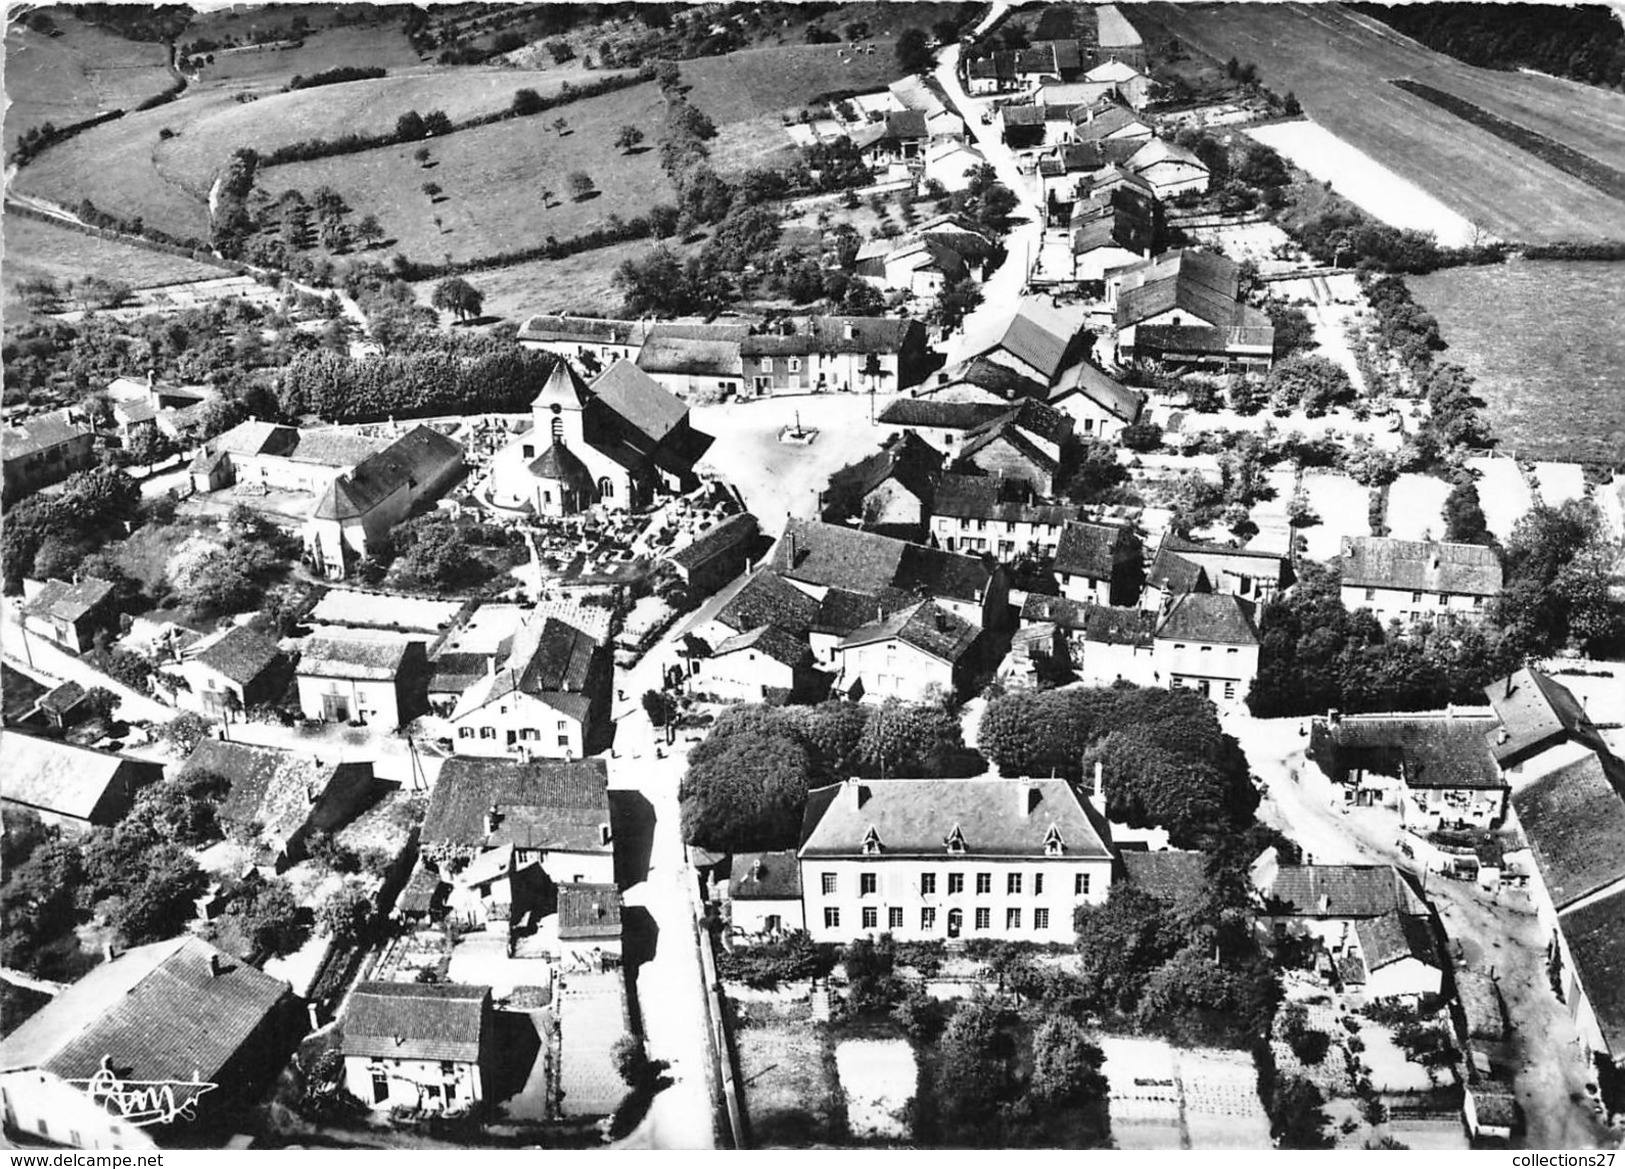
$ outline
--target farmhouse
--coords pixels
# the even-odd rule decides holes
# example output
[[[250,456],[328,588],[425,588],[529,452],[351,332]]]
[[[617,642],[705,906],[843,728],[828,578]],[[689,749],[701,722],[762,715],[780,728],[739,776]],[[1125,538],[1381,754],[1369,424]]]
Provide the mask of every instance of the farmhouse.
[[[970,357],[981,358],[1004,367],[1013,373],[1048,388],[1066,365],[1077,332],[1068,319],[1044,301],[1034,298],[1023,298],[1003,313],[992,317],[965,341],[965,351]]]
[[[1421,915],[1392,912],[1378,917],[1358,919],[1354,924],[1354,953],[1359,963],[1352,969],[1366,996],[1371,999],[1438,995],[1442,985],[1444,964],[1429,920]]]
[[[1009,408],[1002,402],[977,403],[908,397],[903,397],[890,402],[878,417],[879,424],[898,428],[887,435],[887,439],[906,433],[921,439],[943,454],[953,456],[963,443],[966,434],[1007,413]]]
[[[209,493],[238,484],[251,485],[256,489],[308,493],[319,497],[341,475],[354,470],[359,463],[388,445],[388,440],[337,427],[303,429],[251,419],[218,436],[197,453],[188,468],[195,492]]]
[[[343,579],[356,562],[370,555],[387,533],[423,502],[437,498],[462,476],[465,469],[462,449],[455,441],[421,424],[334,478],[317,501],[302,529],[306,550],[315,569],[333,579]]]
[[[747,938],[770,939],[788,931],[805,929],[798,857],[793,850],[735,854],[731,859],[726,893],[731,935]]]
[[[437,1112],[464,1108],[483,1100],[493,1052],[491,988],[480,986],[369,981],[359,984],[351,996],[342,1023],[345,1086],[350,1095],[377,1110],[401,1107]]]
[[[1015,52],[1005,51],[992,53],[971,61],[967,68],[967,93],[972,96],[986,96],[1017,87],[1016,56]]]
[[[1073,132],[1075,140],[1081,142],[1135,142],[1142,143],[1152,137],[1152,127],[1131,110],[1115,103],[1103,104],[1083,98],[1073,104]],[[1111,82],[1086,82],[1085,87],[1110,86],[1115,92],[1116,84]]]
[[[1040,85],[1032,92],[1033,105],[1070,112],[1077,109],[1093,110],[1097,105],[1110,101],[1115,95],[1115,86],[1109,82],[1080,81],[1076,82],[1053,82]]]
[[[393,729],[414,717],[426,697],[427,671],[422,642],[403,638],[348,638],[313,636],[305,643],[296,673],[300,707],[307,719],[335,722],[357,722]]]
[[[931,136],[925,112],[918,110],[889,111],[873,135],[865,135],[860,141],[860,153],[873,169],[878,169],[920,158]]]
[[[1268,935],[1278,940],[1290,936],[1314,938],[1335,956],[1341,956],[1354,942],[1356,922],[1392,915],[1427,917],[1428,907],[1398,870],[1388,865],[1282,865],[1273,846],[1265,851],[1252,865],[1253,886],[1263,903],[1255,922]]]
[[[1208,168],[1192,151],[1161,138],[1152,137],[1144,141],[1143,145],[1123,162],[1123,169],[1145,181],[1160,200],[1170,200],[1186,192],[1203,193],[1208,189],[1211,176]]]
[[[824,692],[828,681],[816,668],[806,629],[764,624],[717,641],[703,664],[695,662],[695,671],[703,669],[703,675],[697,684],[706,692],[725,700],[754,702],[798,698]]]
[[[1071,666],[1079,681],[1089,686],[1109,686],[1121,681],[1141,686],[1155,684],[1154,647],[1155,615],[1138,608],[1102,605],[1091,601],[1078,602],[1067,598],[1028,594],[1021,612],[1021,624],[1053,623],[1065,639]]]
[[[1062,595],[1077,602],[1091,601],[1101,605],[1134,605],[1138,600],[1143,571],[1141,542],[1130,528],[1078,521],[1065,524],[1056,552],[1054,567],[1060,582]]]
[[[1142,214],[1127,198],[1117,199],[1105,212],[1097,212],[1092,208],[1075,208],[1071,223],[1071,243],[1073,259],[1073,278],[1079,282],[1097,284],[1102,283],[1107,272],[1135,263],[1152,252],[1157,242],[1155,218]],[[1086,212],[1080,217],[1078,209]]]
[[[1047,558],[1054,556],[1065,524],[1082,519],[1082,510],[1074,506],[1036,502],[1020,481],[949,473],[939,479],[929,513],[931,539],[948,551],[989,553],[1006,562],[1025,555]]]
[[[515,337],[524,348],[542,350],[572,362],[587,376],[594,376],[618,360],[636,361],[651,326],[642,321],[612,320],[554,315],[535,315],[526,320]]]
[[[859,251],[852,274],[883,291],[903,291],[920,298],[936,297],[948,286],[965,278],[968,270],[963,258],[949,246],[928,238],[919,238],[911,241],[881,240],[868,241]]]
[[[59,741],[9,731],[4,734],[5,766],[0,775],[0,802],[7,808],[32,810],[45,822],[76,832],[116,824],[129,811],[140,789],[163,778],[162,764],[79,748]]]
[[[1048,406],[1072,418],[1074,432],[1084,437],[1114,443],[1120,439],[1123,430],[1139,421],[1146,402],[1146,394],[1124,386],[1087,360],[1080,360],[1063,372],[1048,395]]]
[[[1154,660],[1157,675],[1166,678],[1171,688],[1192,688],[1222,706],[1242,702],[1257,674],[1260,645],[1253,604],[1227,594],[1188,593],[1175,601],[1161,620],[1155,633]]]
[[[838,672],[834,689],[843,694],[877,703],[893,698],[924,702],[931,694],[962,695],[966,694],[978,663],[981,629],[931,601],[921,601],[853,631],[835,647]]]
[[[1164,609],[1179,596],[1189,592],[1215,592],[1265,604],[1289,587],[1294,578],[1287,558],[1275,553],[1196,542],[1168,533],[1163,539],[1147,573],[1146,590],[1141,602],[1147,608]]]
[[[747,391],[757,396],[866,388],[902,389],[919,381],[926,358],[925,328],[916,320],[827,316],[780,321],[774,329],[751,333],[739,342],[740,369]],[[920,240],[916,256],[943,246]],[[963,274],[963,263],[951,252],[952,260]],[[906,263],[887,268],[900,272]]]
[[[1398,622],[1403,625],[1442,619],[1482,622],[1489,604],[1502,590],[1502,567],[1494,549],[1477,545],[1407,541],[1383,537],[1345,537],[1342,549],[1341,600],[1348,610],[1370,609],[1380,623]]]
[[[76,471],[88,469],[94,464],[94,430],[80,410],[69,408],[41,413],[20,421],[7,420],[0,432],[0,462],[3,466],[3,487],[6,498],[10,500],[64,480]]]
[[[1065,779],[852,779],[810,792],[798,856],[806,927],[816,942],[842,942],[886,932],[901,940],[952,940],[964,937],[1063,943],[1073,937],[1073,912],[1078,905],[1104,903],[1112,880],[1113,858],[1105,839],[1105,826]]]
[[[96,577],[85,576],[72,584],[57,580],[40,583],[24,579],[25,599],[18,611],[24,630],[48,640],[73,653],[81,653],[91,648],[96,633],[110,626],[113,620],[113,585]]]
[[[602,970],[612,966],[623,952],[623,903],[618,889],[612,884],[570,883],[559,886],[556,927],[561,959],[567,968],[579,970]]]
[[[1494,757],[1510,783],[1517,785],[1606,747],[1582,706],[1568,689],[1541,671],[1527,667],[1484,689],[1499,724],[1491,739]]]
[[[303,1012],[293,1009],[289,984],[265,974],[189,933],[175,938],[132,948],[91,971],[48,1003],[0,1043],[0,1087],[8,1129],[56,1145],[79,1149],[151,1149],[161,1144],[197,1145],[200,1132],[232,1132],[243,1108],[271,1084],[298,1034]],[[90,1095],[91,1080],[109,1081],[108,1091],[154,1084],[172,1084],[177,1106],[187,1105],[169,1125],[139,1127]]]
[[[970,185],[972,172],[988,164],[985,155],[974,145],[953,139],[945,139],[931,144],[925,152],[921,180],[922,186],[934,180],[950,193],[965,191]]]
[[[1140,357],[1159,357],[1170,352],[1165,342],[1186,337],[1185,333],[1155,332],[1160,329],[1216,329],[1220,332],[1200,334],[1215,347],[1204,357],[1191,357],[1187,363],[1269,367],[1273,352],[1273,328],[1267,316],[1240,300],[1240,267],[1223,256],[1181,248],[1106,274],[1106,302],[1117,330],[1118,361],[1126,363]]]
[[[1134,110],[1142,110],[1150,101],[1151,79],[1130,65],[1114,57],[1088,70],[1084,75],[1086,81],[1111,84],[1122,99]]]
[[[557,617],[547,616],[526,623],[517,633],[505,665],[477,681],[463,693],[450,717],[454,750],[459,756],[577,758],[605,749],[611,736],[610,710],[613,664],[610,649]]]
[[[229,630],[193,644],[183,652],[183,661],[174,669],[188,684],[176,693],[176,706],[212,717],[223,717],[257,706],[273,703],[280,699],[287,680],[287,659],[274,641],[246,626],[233,626]]]
[[[865,529],[907,539],[920,536],[930,515],[931,503],[942,466],[942,457],[930,444],[906,431],[887,440],[879,452],[834,473],[824,499],[827,518],[836,519],[855,515]]]
[[[720,395],[740,392],[743,376],[740,360],[740,345],[751,330],[746,324],[657,323],[650,326],[636,360],[636,366],[672,394],[686,397],[695,394]]]
[[[1403,826],[1424,834],[1446,828],[1488,829],[1498,824],[1506,811],[1507,787],[1489,747],[1490,720],[1470,717],[1438,716],[1336,716],[1313,721],[1308,752],[1334,782],[1353,786],[1358,803],[1370,803],[1383,786],[1379,779],[1392,780]]]
[[[1000,107],[994,116],[1000,139],[1014,150],[1031,149],[1045,145],[1045,108],[1024,104],[1013,104]]]
[[[267,848],[279,870],[304,858],[312,834],[336,832],[361,813],[378,793],[371,762],[325,762],[314,755],[271,747],[206,739],[195,748],[179,770],[182,777],[208,772],[228,779],[231,788],[217,810],[221,823],[253,833]]]
[[[959,454],[958,465],[961,469],[972,468],[981,473],[1023,482],[1035,494],[1045,496],[1053,494],[1060,465],[1060,448],[1072,435],[1072,418],[1033,399],[1026,399],[1009,412],[968,433]]]
[[[743,572],[748,565],[759,533],[759,523],[754,515],[743,513],[723,520],[665,558],[694,597],[710,595]]]

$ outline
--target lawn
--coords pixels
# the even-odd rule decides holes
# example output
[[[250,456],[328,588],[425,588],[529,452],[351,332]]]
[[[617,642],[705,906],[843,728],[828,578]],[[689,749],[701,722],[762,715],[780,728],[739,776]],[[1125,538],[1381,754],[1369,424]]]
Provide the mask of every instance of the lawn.
[[[1336,6],[1237,4],[1191,6],[1159,3],[1124,6],[1127,14],[1143,31],[1175,35],[1184,45],[1222,61],[1232,56],[1257,64],[1262,81],[1277,93],[1294,92],[1311,119],[1493,234],[1519,241],[1613,238],[1625,235],[1625,205],[1458,116],[1388,83],[1397,77],[1418,80],[1616,168],[1625,167],[1625,95],[1536,75],[1479,69],[1430,51],[1370,19]]]
[[[654,202],[675,202],[675,193],[659,164],[657,151],[646,147],[629,156],[612,144],[618,128],[630,124],[643,128],[652,140],[664,114],[658,87],[650,83],[574,103],[553,114],[501,122],[454,134],[433,143],[434,168],[427,171],[412,158],[414,146],[387,147],[358,154],[261,169],[259,185],[275,192],[292,187],[307,192],[327,184],[343,195],[357,217],[375,213],[399,252],[418,260],[466,259],[508,252],[543,243],[548,236],[567,238],[604,225],[612,214],[628,218],[644,213]],[[569,198],[565,176],[578,169],[589,174],[600,192],[581,202]],[[420,188],[431,180],[444,190],[432,203]],[[568,121],[568,132],[560,137],[549,124],[560,115]],[[543,209],[543,189],[555,192],[553,206]]]
[[[823,1028],[812,1025],[808,1003],[783,1004],[733,1002],[735,1047],[738,1055],[740,1080],[753,1148],[810,1147],[842,1142],[846,1136],[845,1110],[835,1066]]]
[[[167,69],[165,47],[157,42],[135,42],[78,20],[62,9],[52,9],[50,15],[61,35],[53,37],[26,28],[21,21],[13,20],[5,36],[5,88],[9,106],[5,116],[4,139],[8,151],[22,132],[48,121],[59,127],[89,118],[111,109],[128,108],[167,89],[174,82]]]
[[[61,281],[79,279],[89,275],[114,275],[134,288],[216,278],[225,274],[219,269],[181,257],[107,240],[21,216],[5,216],[3,222],[5,264],[3,279],[8,296],[20,280],[44,276]]]
[[[842,1041],[835,1047],[835,1059],[841,1084],[847,1100],[848,1124],[854,1136],[860,1138],[902,1139],[907,1137],[906,1108],[916,1092],[918,1073],[911,1045],[903,1039],[852,1039]]]
[[[1402,474],[1389,486],[1385,521],[1389,535],[1397,539],[1420,540],[1427,536],[1438,540],[1444,536],[1443,506],[1451,488],[1450,484],[1436,477],[1416,474]]]

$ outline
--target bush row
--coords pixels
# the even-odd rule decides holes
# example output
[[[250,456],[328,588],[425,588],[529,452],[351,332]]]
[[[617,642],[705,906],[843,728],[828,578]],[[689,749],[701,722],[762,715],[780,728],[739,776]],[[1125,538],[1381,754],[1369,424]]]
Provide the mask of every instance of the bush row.
[[[551,236],[541,244],[502,253],[439,264],[407,260],[395,263],[395,271],[402,279],[413,281],[468,274],[539,260],[558,260],[580,253],[635,240],[652,238],[656,233],[649,217],[639,216],[561,240]]]
[[[293,75],[287,87],[290,91],[361,80],[377,79],[386,76],[387,70],[382,67],[354,66],[340,66],[310,75]]]

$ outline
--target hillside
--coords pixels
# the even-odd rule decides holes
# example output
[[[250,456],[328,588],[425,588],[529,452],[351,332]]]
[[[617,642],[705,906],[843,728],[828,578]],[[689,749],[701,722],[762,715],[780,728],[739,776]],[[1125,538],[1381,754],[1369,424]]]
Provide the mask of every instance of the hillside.
[[[132,41],[78,20],[63,10],[53,10],[39,26],[53,28],[56,36],[36,30],[23,21],[13,21],[5,35],[5,91],[9,102],[4,121],[4,142],[8,152],[22,133],[48,122],[60,128],[113,109],[130,108],[165,91],[175,80],[167,69],[167,51],[161,43]]]

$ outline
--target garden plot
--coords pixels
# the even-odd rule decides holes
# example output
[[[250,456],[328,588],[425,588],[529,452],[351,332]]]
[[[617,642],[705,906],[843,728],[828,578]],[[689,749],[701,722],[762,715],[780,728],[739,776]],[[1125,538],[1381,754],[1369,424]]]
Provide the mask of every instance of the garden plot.
[[[1192,1149],[1261,1149],[1271,1147],[1270,1121],[1258,1096],[1256,1066],[1248,1053],[1215,1049],[1200,1049],[1179,1052],[1179,1073],[1183,1091],[1184,1117],[1189,1144]]]
[[[1435,477],[1416,474],[1402,474],[1389,488],[1385,521],[1391,537],[1408,540],[1422,540],[1428,538],[1442,538],[1444,531],[1443,507],[1451,488],[1449,484]]]
[[[1369,536],[1369,490],[1344,474],[1306,471],[1302,481],[1310,506],[1320,522],[1301,531],[1307,542],[1307,555],[1313,560],[1326,560],[1340,555],[1344,537]]]
[[[1175,1051],[1163,1041],[1102,1036],[1098,1042],[1104,1056],[1103,1070],[1109,1085],[1108,1105],[1114,1146],[1120,1149],[1155,1150],[1186,1148],[1181,1123],[1180,1093]]]
[[[1521,470],[1514,459],[1500,457],[1478,457],[1467,460],[1467,467],[1480,475],[1477,485],[1482,509],[1489,529],[1501,541],[1507,540],[1518,520],[1533,507],[1533,496]]]
[[[1473,242],[1477,230],[1468,219],[1320,125],[1309,121],[1294,121],[1246,129],[1247,135],[1273,148],[1318,181],[1329,181],[1334,189],[1371,215],[1393,226],[1435,233],[1441,245],[1465,246]]]
[[[1296,476],[1292,470],[1277,467],[1265,473],[1265,481],[1274,496],[1255,503],[1248,514],[1259,532],[1247,543],[1250,549],[1286,554],[1290,552],[1294,530],[1289,522],[1288,508],[1295,490]]]
[[[837,1071],[846,1098],[848,1128],[855,1138],[901,1139],[909,1135],[903,1116],[909,1102],[915,1095],[917,1072],[913,1050],[904,1039],[886,1040],[847,1040],[837,1045],[835,1052]]]
[[[1548,506],[1557,507],[1572,499],[1583,499],[1586,493],[1586,486],[1583,468],[1579,463],[1559,462],[1536,462],[1532,470],[1534,485],[1539,492],[1542,502]]]

